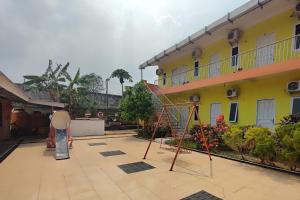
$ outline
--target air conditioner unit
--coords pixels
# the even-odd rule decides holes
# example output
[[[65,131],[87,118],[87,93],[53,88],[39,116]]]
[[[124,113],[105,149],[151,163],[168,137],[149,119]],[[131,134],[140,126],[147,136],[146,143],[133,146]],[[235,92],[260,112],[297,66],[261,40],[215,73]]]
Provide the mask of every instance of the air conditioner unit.
[[[230,88],[232,89],[228,89],[226,93],[227,97],[230,98],[237,97],[238,93],[236,88]]]
[[[233,46],[233,45],[237,44],[241,35],[241,31],[238,29],[233,29],[233,30],[229,32],[227,37],[228,39],[229,44]]]
[[[300,17],[300,3],[298,3],[295,7],[295,9],[291,15],[290,17],[297,17],[299,21]]]
[[[190,102],[200,102],[200,97],[196,95],[191,96],[189,98]]]
[[[192,56],[193,60],[196,60],[200,58],[202,54],[202,50],[199,48],[195,48],[192,52]]]
[[[288,82],[287,87],[287,91],[290,92],[299,92],[300,90],[300,80],[296,80],[298,81],[292,81]]]
[[[164,73],[163,69],[159,68],[156,70],[156,75],[160,76],[161,75]]]

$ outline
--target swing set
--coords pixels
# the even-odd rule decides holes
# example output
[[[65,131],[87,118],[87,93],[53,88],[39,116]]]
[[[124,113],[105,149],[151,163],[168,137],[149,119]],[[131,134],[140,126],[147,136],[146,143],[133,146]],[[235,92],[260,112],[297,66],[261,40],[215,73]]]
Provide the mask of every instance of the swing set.
[[[197,117],[200,129],[198,130],[200,134],[200,138],[197,138],[200,144],[201,143],[202,143],[208,153],[209,159],[212,160],[208,145],[208,140],[205,135],[203,130],[203,126],[201,122],[200,118],[196,104],[197,104],[197,101],[192,101],[192,109],[188,117],[188,121],[185,125],[183,133],[178,141],[177,137],[176,132],[172,127],[171,121],[170,119],[170,115],[166,105],[164,104],[161,111],[157,122],[153,131],[152,135],[145,153],[143,159],[146,159],[149,150],[152,143],[154,139],[158,128],[161,126],[162,122],[163,116],[166,116],[166,119],[167,123],[171,129],[172,136],[176,142],[177,150],[171,166],[169,171],[172,171],[179,153],[181,151],[184,139],[188,133],[188,127],[193,115]],[[162,137],[161,139],[161,145],[162,143]]]

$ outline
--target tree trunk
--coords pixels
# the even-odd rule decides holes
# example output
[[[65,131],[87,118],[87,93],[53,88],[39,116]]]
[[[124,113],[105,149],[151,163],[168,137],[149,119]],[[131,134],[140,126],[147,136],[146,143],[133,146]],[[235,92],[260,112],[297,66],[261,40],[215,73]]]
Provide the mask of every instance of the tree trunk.
[[[240,154],[242,158],[242,160],[245,160],[242,150],[242,148],[238,147],[237,147]]]
[[[121,83],[122,89],[122,98],[123,96],[123,83]]]
[[[71,91],[69,91],[69,113],[72,117],[72,107],[73,105],[72,106],[73,102],[73,97],[71,93]]]

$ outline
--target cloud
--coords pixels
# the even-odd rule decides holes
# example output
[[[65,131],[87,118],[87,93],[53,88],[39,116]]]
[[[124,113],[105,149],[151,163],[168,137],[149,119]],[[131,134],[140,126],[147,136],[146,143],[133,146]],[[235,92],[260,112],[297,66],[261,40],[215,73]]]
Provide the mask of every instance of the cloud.
[[[108,77],[114,69],[123,68],[131,73],[136,82],[140,79],[139,65],[156,54],[188,36],[214,20],[222,16],[247,0],[238,0],[226,1],[222,0],[206,1],[192,0],[188,1],[180,0],[150,0],[146,1],[134,0],[91,0],[87,1],[77,0],[1,0],[0,5],[0,70],[7,74],[13,81],[22,82],[24,74],[41,74],[47,66],[48,58],[57,63],[71,62],[71,73],[75,73],[80,66],[82,73],[88,73],[95,72],[104,78]],[[121,88],[117,80],[112,80],[110,84],[110,92],[120,94]],[[146,69],[144,77],[153,81],[155,77],[154,69]]]

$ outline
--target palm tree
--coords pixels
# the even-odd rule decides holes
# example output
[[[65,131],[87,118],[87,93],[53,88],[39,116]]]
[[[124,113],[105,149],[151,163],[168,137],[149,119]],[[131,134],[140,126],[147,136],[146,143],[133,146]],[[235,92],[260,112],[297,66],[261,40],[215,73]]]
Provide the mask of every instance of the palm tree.
[[[116,70],[112,72],[111,77],[112,78],[118,78],[122,86],[122,97],[123,95],[123,84],[125,80],[129,80],[129,82],[133,82],[131,75],[126,71],[122,69],[116,69]]]
[[[50,60],[47,68],[45,72],[41,76],[35,75],[25,75],[24,77],[25,81],[24,83],[26,87],[27,90],[31,90],[46,91],[49,93],[50,98],[54,101],[58,101],[60,98],[60,93],[64,86],[62,83],[65,82],[65,77],[64,79],[63,75],[67,70],[69,63],[67,63],[62,69],[62,65],[60,63],[53,71],[52,66],[52,61]]]

